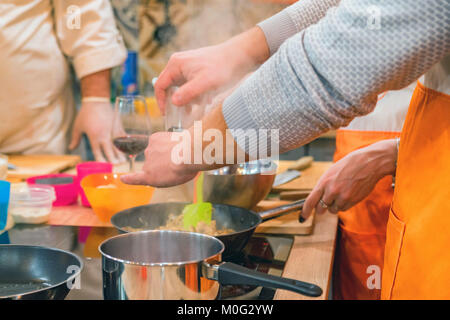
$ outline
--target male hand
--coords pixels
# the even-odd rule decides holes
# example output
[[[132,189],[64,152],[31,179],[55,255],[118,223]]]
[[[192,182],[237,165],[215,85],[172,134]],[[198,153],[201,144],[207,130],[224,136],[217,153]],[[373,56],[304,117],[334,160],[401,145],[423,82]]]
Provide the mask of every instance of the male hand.
[[[129,174],[121,176],[122,182],[133,185],[148,185],[156,187],[168,187],[185,183],[193,179],[199,170],[196,166],[187,164],[176,164],[172,156],[173,148],[180,142],[174,141],[171,138],[174,133],[168,132],[158,132],[150,136],[148,146],[145,152],[145,160],[143,168],[141,172]]]
[[[269,51],[264,34],[260,28],[256,27],[221,44],[213,46],[173,54],[166,67],[159,76],[155,86],[155,94],[159,105],[163,110],[167,102],[167,89],[173,86],[178,86],[179,90],[172,96],[172,103],[178,106],[193,104],[209,104],[216,95],[232,87],[244,76],[269,57]]]
[[[168,187],[185,183],[193,179],[199,171],[213,170],[227,165],[231,162],[237,163],[238,157],[237,155],[243,153],[238,147],[233,138],[229,134],[223,115],[221,106],[217,106],[210,111],[202,120],[202,124],[203,132],[202,134],[195,134],[195,125],[181,133],[177,132],[161,132],[153,134],[149,139],[149,143],[145,153],[145,162],[142,172],[126,175],[121,177],[123,182],[129,184],[140,184],[149,185],[157,187]],[[211,155],[211,151],[205,151],[209,144],[203,141],[203,133],[214,129],[216,134],[214,141],[217,147],[214,151],[214,157],[213,161],[207,161],[206,158]],[[216,159],[215,156],[222,155]],[[233,158],[227,157],[231,154]],[[183,135],[177,137],[174,135]],[[200,146],[197,151],[196,147]],[[223,149],[216,149],[220,147]]]
[[[340,211],[346,211],[367,197],[380,179],[387,175],[395,173],[397,154],[397,141],[393,139],[378,142],[362,149],[357,150],[349,154],[337,162],[322,176],[313,190],[306,200],[302,213],[302,217],[307,219],[314,208],[318,214],[328,211],[332,213],[337,213]]]

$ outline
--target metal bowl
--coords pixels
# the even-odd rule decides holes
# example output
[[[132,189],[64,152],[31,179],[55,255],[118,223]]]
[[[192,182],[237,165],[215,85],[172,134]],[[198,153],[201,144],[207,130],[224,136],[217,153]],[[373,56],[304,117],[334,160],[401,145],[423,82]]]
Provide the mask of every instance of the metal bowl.
[[[268,195],[272,187],[276,174],[277,165],[272,161],[264,160],[260,160],[224,167],[220,169],[207,172],[204,177],[204,184],[203,193],[204,201],[220,204],[224,204],[236,206],[248,209],[252,209],[262,200]]]

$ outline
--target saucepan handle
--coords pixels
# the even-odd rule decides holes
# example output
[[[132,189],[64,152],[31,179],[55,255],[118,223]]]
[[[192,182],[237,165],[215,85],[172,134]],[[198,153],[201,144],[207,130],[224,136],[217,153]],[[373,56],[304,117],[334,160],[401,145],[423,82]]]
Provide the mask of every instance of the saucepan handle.
[[[271,209],[264,211],[258,213],[263,220],[264,221],[266,221],[283,215],[289,213],[293,211],[300,210],[302,209],[305,202],[305,199],[304,199],[284,205]]]
[[[234,285],[238,284],[243,285],[253,285],[292,291],[306,296],[315,297],[321,296],[323,292],[321,288],[316,285],[292,279],[275,276],[248,269],[239,265],[230,262],[226,262],[219,265],[213,266],[218,268],[216,274],[218,282],[223,285]]]

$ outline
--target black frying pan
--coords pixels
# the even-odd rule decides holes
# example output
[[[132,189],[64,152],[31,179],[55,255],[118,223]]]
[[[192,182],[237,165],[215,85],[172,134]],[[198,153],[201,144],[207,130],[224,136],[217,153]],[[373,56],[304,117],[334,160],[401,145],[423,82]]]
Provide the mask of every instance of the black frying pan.
[[[228,228],[235,230],[233,233],[217,236],[225,245],[225,250],[222,257],[229,257],[241,251],[250,239],[258,225],[263,222],[296,210],[301,210],[305,200],[302,200],[262,212],[257,213],[243,208],[228,205],[218,204],[213,204],[214,209],[212,219],[216,220],[216,225],[218,230]],[[159,203],[131,208],[120,212],[114,215],[111,219],[112,224],[120,231],[127,233],[126,227],[130,227],[138,229],[152,230],[160,227],[166,225],[169,215],[181,214],[184,208],[189,203]]]
[[[77,256],[67,251],[39,246],[25,245],[0,245],[0,299],[25,300],[35,299],[40,300],[60,300],[64,299],[70,290],[72,282],[80,273],[83,267],[83,261]]]

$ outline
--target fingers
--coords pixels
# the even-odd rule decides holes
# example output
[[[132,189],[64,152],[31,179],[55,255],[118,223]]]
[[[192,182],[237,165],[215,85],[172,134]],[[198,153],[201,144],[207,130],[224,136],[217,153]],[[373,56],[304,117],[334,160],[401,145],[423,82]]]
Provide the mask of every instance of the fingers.
[[[79,144],[81,140],[81,131],[79,130],[77,125],[75,123],[72,133],[71,141],[69,145],[69,150],[74,150]]]
[[[164,115],[167,96],[166,92],[167,89],[180,83],[182,83],[183,79],[182,71],[179,63],[178,62],[177,58],[171,57],[166,67],[159,76],[155,84],[155,94],[157,101],[158,105]]]
[[[161,89],[155,85],[155,94],[157,102],[157,104],[160,110],[162,115],[165,115],[166,96],[166,91],[162,89]]]
[[[328,186],[322,187],[319,183],[316,187],[310,194],[307,198],[304,205],[301,216],[305,219],[309,217],[313,210],[318,214],[324,213],[327,211],[336,214],[340,211],[342,211],[342,207],[346,206],[346,203],[342,203],[342,201],[336,193],[331,191],[331,188]]]
[[[314,210],[322,196],[324,190],[320,187],[316,187],[310,194],[307,198],[303,207],[303,209],[301,215],[305,220],[308,219],[312,212]]]
[[[319,201],[316,206],[316,212],[319,214],[326,213],[324,212],[328,211],[335,214],[340,210],[336,207],[335,200],[337,195],[334,192],[330,191],[331,187],[325,187],[324,192],[321,199]]]
[[[336,196],[332,205],[329,209],[329,211],[333,213],[337,213],[340,211],[345,211],[352,207],[354,205],[352,204],[351,204],[347,198],[343,197],[344,196],[340,194]]]
[[[330,191],[331,187],[326,186],[325,188],[318,188],[313,190],[306,200],[302,213],[303,218],[307,219],[314,209],[319,215],[329,210],[330,213],[337,214],[338,212],[347,211],[360,201],[351,201],[349,197],[335,192]]]
[[[92,151],[96,161],[103,162],[109,162],[114,164],[125,163],[127,160],[123,153],[117,150],[113,147],[112,143],[106,141],[99,144],[91,142],[91,145]]]
[[[97,141],[94,141],[90,140],[91,144],[92,152],[96,161],[101,162],[106,162],[106,160],[104,156],[103,155],[100,145]]]
[[[113,147],[114,152],[119,163],[123,163],[127,161],[127,160],[124,154],[118,150],[116,149],[118,148]]]
[[[209,80],[201,77],[197,77],[192,80],[188,82],[183,85],[173,94],[172,99],[173,103],[178,106],[187,105],[196,100],[202,95],[211,89],[213,85]]]
[[[131,185],[147,185],[147,175],[143,172],[137,172],[139,173],[134,173],[121,176],[120,178],[123,183]]]
[[[316,213],[321,214],[322,214],[327,211],[327,210],[332,203],[328,202],[322,198],[324,198],[322,195],[322,197],[317,203],[315,209]]]
[[[94,139],[89,138],[90,143],[95,160],[101,162],[106,162],[106,160],[102,152],[101,146],[98,142],[93,140]],[[78,129],[78,128],[75,124],[73,131],[71,141],[69,145],[69,150],[72,150],[76,148],[79,144],[81,140],[82,135],[82,131]]]
[[[114,164],[116,164],[119,162],[113,149],[113,146],[111,142],[107,141],[103,141],[101,144],[101,148],[102,148],[105,155],[108,161]]]

